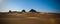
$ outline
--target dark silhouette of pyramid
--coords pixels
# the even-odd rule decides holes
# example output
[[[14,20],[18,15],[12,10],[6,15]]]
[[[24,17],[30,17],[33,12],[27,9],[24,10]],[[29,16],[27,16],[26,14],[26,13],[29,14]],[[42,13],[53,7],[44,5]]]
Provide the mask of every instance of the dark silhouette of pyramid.
[[[22,10],[22,12],[27,12],[24,10]]]
[[[36,10],[32,9],[28,12],[38,12]]]
[[[11,10],[8,11],[11,12]]]

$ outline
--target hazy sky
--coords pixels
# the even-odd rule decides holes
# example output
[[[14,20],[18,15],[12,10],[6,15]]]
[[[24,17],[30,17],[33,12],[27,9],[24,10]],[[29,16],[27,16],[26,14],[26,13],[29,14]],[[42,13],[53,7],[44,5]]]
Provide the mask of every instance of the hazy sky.
[[[56,0],[2,0],[4,1],[1,0],[0,3],[1,1],[0,5],[1,3],[0,9],[0,13],[2,11],[6,11],[10,10],[15,11],[20,11],[24,9],[27,11],[31,10],[29,9],[34,9],[40,12],[54,12],[58,13],[60,10],[59,6],[58,5],[58,1]],[[2,6],[2,7],[1,8],[1,6]]]

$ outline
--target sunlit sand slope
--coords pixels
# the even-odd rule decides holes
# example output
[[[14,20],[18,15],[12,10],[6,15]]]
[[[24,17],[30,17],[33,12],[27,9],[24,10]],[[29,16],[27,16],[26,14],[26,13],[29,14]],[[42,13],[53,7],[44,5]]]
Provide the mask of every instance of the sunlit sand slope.
[[[0,16],[0,24],[59,24],[60,20],[60,14],[55,14],[43,13],[32,13],[28,12],[30,13],[26,13],[22,12],[24,13],[1,13]]]

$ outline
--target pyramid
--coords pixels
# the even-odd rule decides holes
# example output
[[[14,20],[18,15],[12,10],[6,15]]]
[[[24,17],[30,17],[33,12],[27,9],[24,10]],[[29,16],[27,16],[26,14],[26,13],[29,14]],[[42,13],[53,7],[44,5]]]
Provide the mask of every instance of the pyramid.
[[[38,12],[36,10],[32,9],[28,12]]]

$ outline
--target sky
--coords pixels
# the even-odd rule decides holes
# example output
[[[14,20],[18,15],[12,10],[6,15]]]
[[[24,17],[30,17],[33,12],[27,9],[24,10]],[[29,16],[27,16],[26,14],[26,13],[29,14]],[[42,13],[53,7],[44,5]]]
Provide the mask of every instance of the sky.
[[[56,13],[60,13],[60,9],[58,3],[59,3],[58,0],[0,0],[0,12],[8,12],[9,10],[16,11],[20,11],[24,9],[28,12],[29,10],[33,9],[39,12],[49,12]]]

